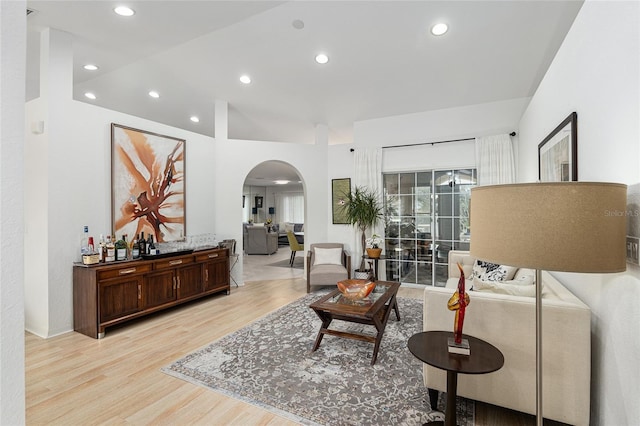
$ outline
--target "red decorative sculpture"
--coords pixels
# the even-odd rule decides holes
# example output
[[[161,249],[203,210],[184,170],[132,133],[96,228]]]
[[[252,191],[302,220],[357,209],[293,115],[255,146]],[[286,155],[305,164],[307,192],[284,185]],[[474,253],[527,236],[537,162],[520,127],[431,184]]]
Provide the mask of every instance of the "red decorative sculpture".
[[[454,339],[456,344],[460,344],[462,341],[462,332],[464,320],[466,306],[469,305],[470,301],[469,295],[465,291],[465,275],[462,267],[459,262],[457,265],[460,271],[460,278],[458,284],[457,290],[451,297],[448,302],[447,306],[449,310],[456,311],[454,322]]]

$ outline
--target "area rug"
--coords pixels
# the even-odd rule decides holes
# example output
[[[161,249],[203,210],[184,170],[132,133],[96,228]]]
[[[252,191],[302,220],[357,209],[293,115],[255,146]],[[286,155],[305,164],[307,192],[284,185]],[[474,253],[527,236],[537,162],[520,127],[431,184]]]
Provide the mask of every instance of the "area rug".
[[[292,267],[295,269],[304,269],[304,257],[300,256],[296,256],[294,263]],[[289,263],[289,259],[285,259],[287,260],[284,260],[265,265],[267,266],[280,267],[292,268],[291,267]]]
[[[427,421],[445,419],[442,413],[431,410],[427,391],[423,384],[421,363],[408,351],[407,342],[410,336],[422,330],[422,301],[398,297],[401,321],[397,321],[393,312],[388,322],[375,365],[370,365],[373,347],[370,343],[326,335],[317,351],[310,352],[321,323],[308,305],[327,291],[309,294],[237,331],[226,336],[162,369],[165,373],[261,407],[281,416],[306,425],[419,425]],[[474,401],[458,398],[458,425],[474,425]],[[373,327],[335,320],[330,327],[359,332],[373,330]],[[443,394],[438,405],[444,410]]]

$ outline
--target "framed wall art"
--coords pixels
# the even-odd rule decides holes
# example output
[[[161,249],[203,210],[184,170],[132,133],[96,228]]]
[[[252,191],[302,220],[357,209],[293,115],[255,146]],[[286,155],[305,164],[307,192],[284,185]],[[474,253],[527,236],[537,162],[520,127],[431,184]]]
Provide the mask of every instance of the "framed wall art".
[[[577,181],[577,113],[573,112],[548,135],[538,146],[538,155],[539,181],[544,182]]]
[[[112,123],[111,128],[112,156],[112,211],[113,233],[118,238],[127,233],[129,241],[139,234],[144,233],[145,237],[152,233],[157,242],[173,241],[181,239],[186,235],[185,210],[185,140],[132,128]]]
[[[333,224],[349,224],[344,211],[342,207],[345,203],[351,189],[350,182],[350,178],[344,178],[340,179],[332,179],[332,216]]]
[[[262,208],[263,206],[263,197],[261,196],[255,196],[255,207],[258,208]]]

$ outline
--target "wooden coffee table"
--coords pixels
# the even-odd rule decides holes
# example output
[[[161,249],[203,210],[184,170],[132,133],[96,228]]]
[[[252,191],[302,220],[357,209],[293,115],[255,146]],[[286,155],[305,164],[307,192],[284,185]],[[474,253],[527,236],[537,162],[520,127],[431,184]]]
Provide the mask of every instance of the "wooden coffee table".
[[[371,365],[375,363],[381,341],[391,310],[395,310],[397,321],[401,320],[396,298],[397,292],[400,286],[400,282],[377,281],[375,290],[366,298],[361,301],[351,301],[345,298],[337,289],[324,296],[310,305],[322,321],[321,327],[314,344],[312,351],[317,350],[325,334],[374,343],[374,348]],[[330,324],[334,319],[375,326],[377,332],[375,336],[329,329]]]

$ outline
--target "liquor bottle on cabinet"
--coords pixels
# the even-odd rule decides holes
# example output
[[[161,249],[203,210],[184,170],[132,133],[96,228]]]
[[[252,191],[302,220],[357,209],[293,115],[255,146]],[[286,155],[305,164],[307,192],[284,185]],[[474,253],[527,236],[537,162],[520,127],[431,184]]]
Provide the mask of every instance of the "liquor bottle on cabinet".
[[[103,263],[105,262],[106,252],[106,245],[105,240],[103,234],[100,234],[99,238],[98,253],[99,259],[99,263]]]
[[[80,245],[80,261],[82,261],[82,256],[89,254],[90,254],[89,243],[89,235],[88,226],[84,225],[86,226],[83,226],[83,234],[81,238]]]
[[[149,239],[147,243],[147,253],[150,254],[156,254],[156,251],[154,241],[153,234],[149,234]]]
[[[125,241],[124,240],[124,234],[123,237],[115,242],[115,260],[119,261],[124,260],[126,260],[127,256],[127,246]]]
[[[111,235],[107,235],[106,240],[106,251],[105,262],[112,262],[116,260],[115,247],[114,243],[113,243]]]
[[[140,256],[139,239],[139,235],[136,235],[136,236],[132,242],[131,247],[131,257],[134,259],[138,259]]]
[[[123,234],[122,236],[122,240],[124,241],[126,249],[125,253],[125,257],[123,260],[132,258],[131,257],[131,252],[128,239],[128,234]]]
[[[144,234],[144,232],[141,232],[139,242],[139,250],[140,256],[148,254],[147,253],[147,248],[145,239]]]

